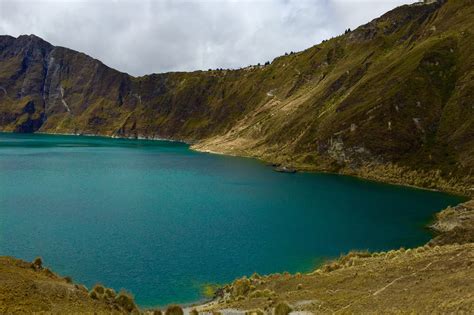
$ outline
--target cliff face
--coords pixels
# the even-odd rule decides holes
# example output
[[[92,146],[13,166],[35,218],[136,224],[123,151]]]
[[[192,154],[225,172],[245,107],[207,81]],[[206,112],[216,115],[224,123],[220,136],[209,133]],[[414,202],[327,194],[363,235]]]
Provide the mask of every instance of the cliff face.
[[[473,28],[474,4],[472,0],[451,0],[400,7],[355,30],[300,52],[276,58],[270,65],[231,70],[157,74],[141,77],[132,77],[114,70],[83,54],[61,47],[55,47],[35,36],[0,37],[0,131],[96,134],[111,136],[171,138],[193,142],[196,149],[255,157],[300,168],[338,171],[373,178],[470,193],[473,186],[474,150],[474,61]]]

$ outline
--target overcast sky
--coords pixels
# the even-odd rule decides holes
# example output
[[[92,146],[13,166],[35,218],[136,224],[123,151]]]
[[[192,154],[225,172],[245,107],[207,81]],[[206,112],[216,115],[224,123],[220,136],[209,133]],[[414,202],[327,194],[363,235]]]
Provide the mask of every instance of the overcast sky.
[[[415,0],[188,0],[14,0],[0,0],[0,33],[15,36],[22,34],[35,34],[54,44],[84,52],[121,71],[136,75],[170,71],[184,71],[213,68],[236,68],[251,64],[262,63],[286,52],[302,50],[341,33],[347,28],[354,28],[371,20],[398,5],[415,2]]]

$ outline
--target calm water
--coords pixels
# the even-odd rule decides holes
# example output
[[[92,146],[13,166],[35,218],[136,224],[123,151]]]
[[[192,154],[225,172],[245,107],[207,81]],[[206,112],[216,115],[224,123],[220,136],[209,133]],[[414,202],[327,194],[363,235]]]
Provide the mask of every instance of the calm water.
[[[336,175],[318,174],[280,174],[252,159],[227,157],[193,152],[186,145],[178,143],[61,136],[0,134],[0,255],[10,255],[29,260],[39,255],[54,270],[89,286],[100,282],[117,289],[124,288],[131,291],[142,306],[161,305],[171,302],[188,302],[200,299],[201,286],[206,283],[223,283],[254,272],[265,273],[310,270],[320,258],[336,256],[353,248],[376,250],[415,246],[426,242],[431,236],[424,226],[435,211],[462,201],[459,197],[443,194],[374,183]]]

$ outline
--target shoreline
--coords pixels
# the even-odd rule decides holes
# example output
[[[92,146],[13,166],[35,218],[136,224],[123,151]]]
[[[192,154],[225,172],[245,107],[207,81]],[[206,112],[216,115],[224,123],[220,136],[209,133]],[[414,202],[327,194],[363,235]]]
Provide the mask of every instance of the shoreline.
[[[390,182],[370,179],[352,174],[347,174],[339,172],[321,171],[313,171],[305,169],[302,171],[310,173],[322,173],[343,176],[348,176],[358,180],[375,182],[388,185],[396,185],[401,187],[405,187],[437,192],[447,193],[455,195],[466,199],[466,200],[457,205],[451,205],[455,208],[467,203],[472,200],[471,196],[460,194],[453,194],[452,192],[411,185]],[[95,137],[100,137],[108,139],[144,140],[151,141],[160,141],[183,142],[178,140],[174,140],[157,138],[146,138],[118,137],[98,135],[91,135],[48,133],[38,133],[36,134],[49,135],[55,135]],[[188,311],[189,311],[195,308],[207,308],[216,306],[218,303],[215,299],[207,300],[203,299],[203,300],[180,304],[182,306]],[[441,209],[436,211],[431,219],[423,226],[433,231],[433,227],[438,223],[439,219],[438,216],[447,209]],[[200,152],[219,155],[249,158],[250,157],[222,153],[223,152],[214,152],[209,150],[205,151],[201,150],[195,150],[190,145],[190,149]],[[164,307],[158,305],[145,308],[144,310],[150,310]],[[265,163],[265,160],[255,157],[251,157],[259,162]],[[433,234],[428,244],[436,239],[436,235]],[[419,247],[423,247],[422,243],[420,246],[411,248],[409,249],[415,249]],[[394,249],[392,250],[387,250],[387,252],[397,251]]]
[[[329,174],[347,176],[361,180],[364,180],[379,183],[423,190],[450,194],[469,199],[474,198],[474,186],[469,188],[459,189],[452,187],[448,189],[448,187],[442,188],[433,188],[409,183],[401,179],[391,179],[385,176],[379,174],[379,176],[373,175],[364,175],[362,172],[362,168],[358,169],[350,169],[346,167],[343,167],[338,170],[330,170],[324,167],[319,167],[315,165],[287,164],[281,164],[272,159],[252,154],[239,154],[231,152],[218,151],[202,148],[196,148],[193,144],[189,147],[195,151],[226,156],[250,158],[255,159],[263,163],[271,163],[276,164],[296,170],[297,172],[308,173],[314,173]],[[395,165],[393,164],[373,165],[383,167]]]
[[[432,311],[439,310],[441,306],[449,308],[453,303],[462,304],[465,300],[456,301],[446,305],[444,294],[463,291],[472,292],[474,283],[468,281],[474,275],[471,270],[472,260],[469,256],[474,257],[474,200],[471,199],[457,205],[448,207],[436,213],[433,221],[426,226],[434,233],[426,244],[410,248],[403,248],[377,252],[364,252],[352,251],[322,265],[310,273],[302,274],[280,273],[260,276],[255,274],[250,277],[243,277],[221,288],[222,294],[217,296],[210,303],[193,306],[199,313],[208,314],[220,313],[224,315],[269,314],[275,305],[275,300],[280,300],[281,295],[285,296],[284,301],[289,302],[294,295],[301,301],[288,303],[293,312],[304,313],[310,312],[321,313],[322,306],[326,306],[323,314],[330,310],[331,314],[345,311],[349,313],[373,310],[374,305],[383,306],[378,312],[386,313],[388,309],[383,300],[376,299],[361,309],[352,308],[361,300],[372,299],[399,282],[405,281],[414,292],[403,293],[409,290],[405,285],[384,298],[398,301],[399,313],[426,313],[427,304],[417,305],[419,312],[413,311],[414,307],[407,303],[407,296],[415,297],[414,304],[419,296],[424,295],[425,300],[429,289],[421,292],[417,285],[422,281],[434,280],[436,287],[438,279],[432,276],[422,280],[422,274],[427,272],[433,264],[442,264],[446,270],[441,270],[441,275],[452,281],[450,276],[461,274],[461,279],[468,280],[463,284],[456,282],[441,287],[445,290],[438,299],[429,297]],[[338,297],[337,290],[332,290],[320,282],[327,282],[331,286],[339,286],[344,283],[360,277],[366,277],[357,291],[367,290],[367,281],[377,282],[378,288],[368,290],[368,295],[358,299],[344,298],[345,306],[340,305],[340,297],[335,309],[328,308],[318,295],[308,291],[307,286],[312,284],[320,294],[329,293],[328,299]],[[395,266],[401,273],[396,278],[390,277],[386,280],[374,277],[373,272],[379,268],[380,278],[386,276],[385,272],[393,272]],[[417,259],[423,261],[422,268],[414,271],[413,265]],[[242,292],[242,286],[247,288],[243,297],[234,292]],[[309,296],[317,300],[302,299],[302,296]],[[439,294],[439,288],[434,288],[434,295]],[[393,297],[393,295],[406,295],[402,298]],[[279,285],[283,286],[280,293],[277,289]],[[262,293],[265,297],[264,301],[259,298]],[[448,266],[457,264],[456,269]],[[358,274],[365,271],[368,275]],[[468,303],[472,303],[470,295]],[[469,305],[466,309],[473,309]],[[413,277],[418,280],[409,280]],[[458,305],[455,310],[460,310]],[[344,296],[342,291],[339,295]]]
[[[347,176],[361,180],[364,180],[379,183],[436,192],[446,193],[452,195],[469,199],[474,198],[474,187],[470,188],[466,191],[455,189],[446,189],[425,187],[395,180],[391,180],[387,178],[374,176],[365,176],[362,174],[352,171],[347,171],[343,168],[342,171],[336,171],[328,170],[324,168],[310,165],[306,166],[300,165],[288,165],[297,172],[305,173],[324,174],[329,174]],[[198,142],[167,138],[142,136],[134,137],[119,136],[113,135],[91,134],[67,133],[38,132],[30,133],[18,133],[0,130],[0,133],[15,134],[35,134],[57,136],[73,136],[110,139],[139,140],[152,141],[158,141],[180,143],[188,145],[190,150],[203,153],[242,158],[250,158],[262,163],[275,163],[270,159],[255,155],[246,155],[228,152],[197,148],[195,146]]]

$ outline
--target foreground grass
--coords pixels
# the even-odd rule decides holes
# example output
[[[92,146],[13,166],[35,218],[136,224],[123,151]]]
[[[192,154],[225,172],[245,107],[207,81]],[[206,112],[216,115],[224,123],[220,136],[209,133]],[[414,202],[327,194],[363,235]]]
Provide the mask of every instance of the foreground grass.
[[[217,299],[208,305],[201,306],[198,310],[225,313],[238,310],[242,312],[256,311],[270,313],[280,308],[283,302],[287,303],[292,311],[302,311],[314,313],[436,313],[468,313],[474,309],[474,201],[470,201],[458,206],[444,210],[437,217],[436,223],[432,227],[440,234],[426,245],[413,249],[403,249],[377,253],[361,252],[352,252],[337,259],[308,274],[276,274],[264,276],[254,275],[249,278],[244,277],[223,288]]]
[[[474,307],[474,200],[441,211],[432,227],[439,234],[426,245],[412,249],[403,249],[377,253],[363,252],[352,252],[328,263],[308,274],[276,274],[261,276],[256,274],[239,279],[220,289],[212,302],[183,309],[176,305],[170,306],[164,313],[173,315],[192,314],[274,314],[285,315],[289,312],[338,313],[469,313]],[[82,285],[74,284],[71,278],[58,276],[48,269],[43,267],[41,259],[36,259],[31,263],[8,257],[0,257],[0,313],[24,313],[41,312],[64,313],[134,313],[161,314],[161,310],[138,310],[131,295],[124,292],[118,293],[101,285],[97,285],[89,291]]]

